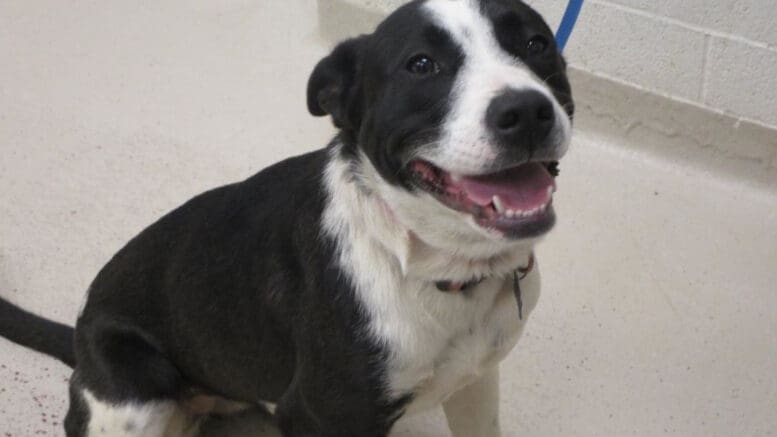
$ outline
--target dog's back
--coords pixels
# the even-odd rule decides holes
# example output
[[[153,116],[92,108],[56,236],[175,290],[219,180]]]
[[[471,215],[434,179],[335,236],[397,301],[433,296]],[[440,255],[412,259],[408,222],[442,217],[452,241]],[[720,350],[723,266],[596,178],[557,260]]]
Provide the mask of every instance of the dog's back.
[[[126,364],[126,369],[112,370],[133,373],[129,378],[152,377],[162,363],[139,360],[146,351],[158,360],[163,354],[174,366],[178,378],[165,395],[179,397],[184,391],[214,387],[238,400],[276,399],[290,382],[295,360],[291,333],[297,306],[303,298],[305,280],[319,280],[318,266],[298,261],[307,257],[321,260],[321,251],[327,249],[317,236],[318,222],[324,201],[320,183],[324,151],[319,151],[281,162],[242,182],[212,190],[196,197],[150,226],[121,249],[100,272],[90,288],[87,303],[78,321],[75,345],[82,375],[95,375],[95,379],[115,380],[115,374],[102,375],[101,368],[106,362]],[[246,368],[257,369],[255,374],[238,374],[222,363],[225,358],[245,360]],[[197,380],[202,387],[189,386],[185,378]]]

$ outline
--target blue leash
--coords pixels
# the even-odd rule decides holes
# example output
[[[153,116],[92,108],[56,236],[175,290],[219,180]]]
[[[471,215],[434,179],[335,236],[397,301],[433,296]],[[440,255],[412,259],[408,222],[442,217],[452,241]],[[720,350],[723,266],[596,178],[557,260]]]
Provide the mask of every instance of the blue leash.
[[[556,35],[557,45],[559,52],[563,52],[571,35],[576,23],[585,0],[570,0]]]

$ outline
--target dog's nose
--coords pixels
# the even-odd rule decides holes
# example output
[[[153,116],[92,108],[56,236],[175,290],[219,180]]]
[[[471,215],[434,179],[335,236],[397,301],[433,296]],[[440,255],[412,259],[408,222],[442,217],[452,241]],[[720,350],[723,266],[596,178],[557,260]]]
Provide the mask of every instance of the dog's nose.
[[[499,141],[505,146],[525,146],[534,147],[548,136],[555,122],[555,113],[552,102],[540,92],[535,90],[509,90],[493,99],[485,115],[487,124]]]

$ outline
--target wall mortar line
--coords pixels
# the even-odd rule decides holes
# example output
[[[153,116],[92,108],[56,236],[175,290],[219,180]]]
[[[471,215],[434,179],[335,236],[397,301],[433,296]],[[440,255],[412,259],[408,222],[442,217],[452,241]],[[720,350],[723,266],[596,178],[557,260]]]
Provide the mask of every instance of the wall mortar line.
[[[698,99],[701,104],[705,106],[709,106],[707,101],[709,80],[710,79],[709,64],[712,48],[712,35],[706,35],[705,38],[703,59],[701,75],[702,78],[700,86]]]
[[[733,41],[777,53],[777,47],[767,43],[753,40],[733,34],[719,31],[701,26],[691,24],[675,18],[667,17],[637,8],[623,5],[607,0],[590,0],[592,4],[596,4],[607,7],[610,7],[620,11],[630,13],[646,18],[672,25],[678,26],[688,30],[719,38]]]

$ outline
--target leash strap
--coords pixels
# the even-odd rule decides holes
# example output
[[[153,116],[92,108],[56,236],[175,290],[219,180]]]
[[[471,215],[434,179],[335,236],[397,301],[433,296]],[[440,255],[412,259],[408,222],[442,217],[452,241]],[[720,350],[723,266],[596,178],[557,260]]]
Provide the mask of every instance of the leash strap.
[[[557,45],[559,52],[563,52],[571,35],[576,23],[585,0],[570,0],[556,35]]]

